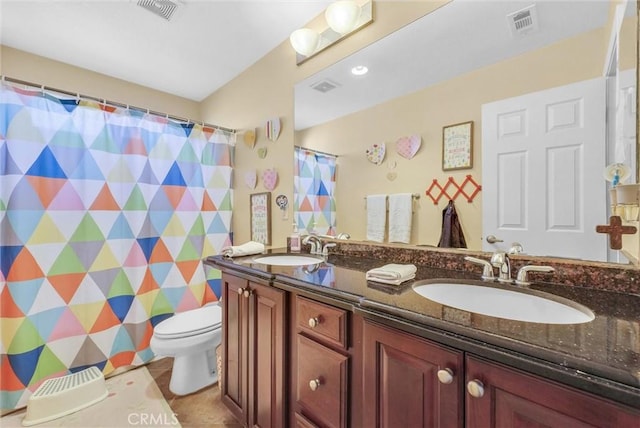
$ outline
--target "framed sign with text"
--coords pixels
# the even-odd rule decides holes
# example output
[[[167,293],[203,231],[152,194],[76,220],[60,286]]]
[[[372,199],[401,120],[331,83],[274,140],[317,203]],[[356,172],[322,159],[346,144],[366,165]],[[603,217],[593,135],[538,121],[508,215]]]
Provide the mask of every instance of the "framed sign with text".
[[[466,169],[472,168],[473,152],[473,121],[466,122],[443,127],[442,167],[443,171],[451,170]]]
[[[271,193],[266,192],[262,193],[250,194],[250,228],[251,240],[267,245],[271,245]]]

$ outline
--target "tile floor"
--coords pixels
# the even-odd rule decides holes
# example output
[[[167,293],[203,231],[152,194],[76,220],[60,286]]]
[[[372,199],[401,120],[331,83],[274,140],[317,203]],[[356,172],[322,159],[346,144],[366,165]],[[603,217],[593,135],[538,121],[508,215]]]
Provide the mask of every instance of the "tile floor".
[[[169,405],[176,414],[180,424],[184,427],[241,428],[242,426],[222,403],[219,385],[217,384],[186,396],[177,396],[169,390],[169,384],[173,358],[164,358],[147,364],[148,371],[154,379]]]

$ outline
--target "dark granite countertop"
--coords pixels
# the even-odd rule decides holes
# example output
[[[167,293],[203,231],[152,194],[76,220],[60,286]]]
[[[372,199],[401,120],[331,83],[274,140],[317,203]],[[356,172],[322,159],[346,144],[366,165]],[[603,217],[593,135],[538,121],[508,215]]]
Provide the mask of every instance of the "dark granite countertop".
[[[208,258],[206,262],[219,267],[262,277],[310,293],[323,295],[348,302],[356,312],[381,316],[438,332],[450,346],[477,353],[486,349],[489,354],[510,353],[531,366],[540,367],[540,373],[564,382],[568,379],[573,385],[640,409],[640,295],[546,283],[535,283],[527,288],[563,297],[589,307],[595,315],[595,320],[582,324],[544,324],[507,320],[464,311],[436,303],[417,294],[412,288],[414,281],[437,279],[464,279],[466,283],[486,284],[479,280],[481,269],[471,271],[442,269],[419,265],[415,280],[396,286],[370,282],[365,279],[366,271],[390,263],[403,261],[388,261],[343,255],[330,255],[325,262],[314,266],[277,266],[255,263],[252,256],[231,259],[218,256]],[[287,250],[270,250],[269,253],[281,253]]]

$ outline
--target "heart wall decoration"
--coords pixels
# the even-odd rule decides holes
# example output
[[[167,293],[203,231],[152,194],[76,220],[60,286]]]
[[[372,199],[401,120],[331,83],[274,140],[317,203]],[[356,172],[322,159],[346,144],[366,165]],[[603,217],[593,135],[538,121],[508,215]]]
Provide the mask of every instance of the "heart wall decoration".
[[[366,155],[368,160],[376,165],[380,165],[384,159],[386,151],[386,146],[384,142],[380,144],[374,144],[366,149]]]
[[[255,188],[257,184],[257,174],[256,170],[250,170],[252,171],[247,171],[244,176],[245,183],[249,189],[255,189]]]
[[[281,125],[280,118],[272,118],[267,121],[265,127],[265,133],[268,140],[272,141],[276,141],[280,134],[281,129]]]
[[[255,130],[251,129],[247,130],[245,130],[242,134],[243,141],[246,146],[251,149],[253,149],[255,145],[256,141],[256,135]]]
[[[264,186],[268,191],[272,191],[276,188],[278,179],[278,174],[276,170],[272,169],[268,169],[263,172],[263,176],[262,177]]]
[[[420,135],[411,135],[413,136],[399,138],[396,143],[396,150],[398,154],[407,159],[413,158],[420,148],[422,143]]]

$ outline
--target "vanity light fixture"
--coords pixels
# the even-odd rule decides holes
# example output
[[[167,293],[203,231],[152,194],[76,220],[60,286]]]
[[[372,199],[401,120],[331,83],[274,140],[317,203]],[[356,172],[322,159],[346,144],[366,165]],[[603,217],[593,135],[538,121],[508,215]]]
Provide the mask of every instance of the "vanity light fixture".
[[[330,28],[340,34],[344,34],[348,33],[354,29],[356,25],[361,12],[360,7],[354,0],[338,0],[328,6],[325,12],[325,18]]]
[[[303,28],[295,31],[290,35],[290,42],[296,52],[304,56],[308,57],[316,51],[320,42],[320,35],[317,31],[307,28]]]
[[[290,42],[292,46],[297,53],[296,62],[299,65],[311,57],[363,27],[373,21],[373,11],[372,0],[367,0],[362,5],[362,0],[358,1],[350,0],[338,0],[328,6],[324,13],[327,27],[323,30],[318,31],[312,28],[302,28],[294,31],[290,36]]]
[[[351,69],[351,73],[356,76],[360,76],[365,75],[369,71],[368,67],[367,67],[363,65],[359,65],[357,66],[356,66]]]

